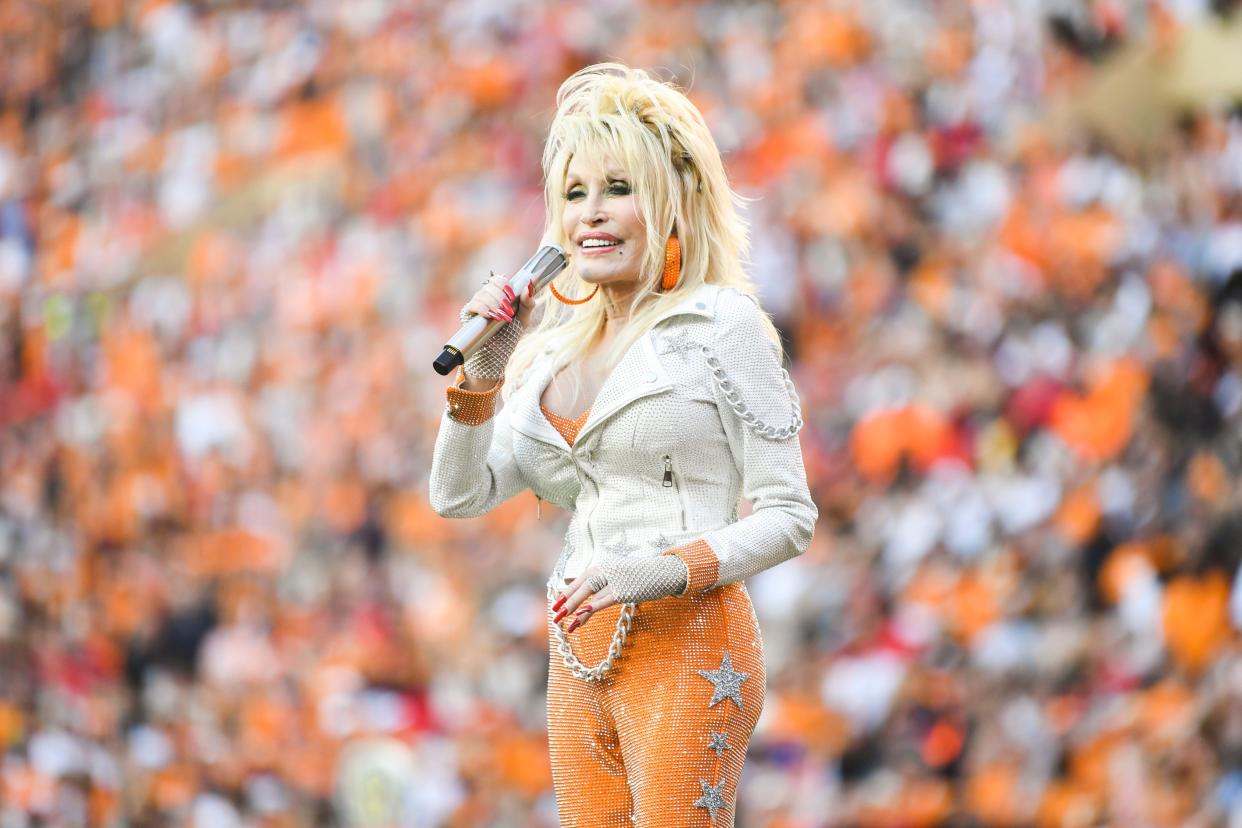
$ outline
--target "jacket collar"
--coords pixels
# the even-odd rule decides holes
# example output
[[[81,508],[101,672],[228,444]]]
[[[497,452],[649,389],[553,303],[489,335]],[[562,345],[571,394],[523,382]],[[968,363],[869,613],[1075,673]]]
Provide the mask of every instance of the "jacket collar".
[[[615,414],[636,400],[665,391],[672,387],[672,382],[657,352],[652,330],[648,330],[633,343],[605,380],[592,404],[587,420],[579,431],[575,443],[579,444]],[[511,422],[514,429],[530,437],[561,448],[567,451],[572,450],[562,436],[547,420],[540,409],[540,400],[545,389],[561,365],[553,365],[550,358],[511,400],[515,407]],[[673,317],[687,314],[713,319],[721,286],[705,283],[676,305],[662,313],[653,321],[652,328]]]
[[[702,316],[710,319],[714,318],[717,299],[722,288],[718,285],[712,284],[703,284],[676,305],[662,313],[655,321],[653,325],[671,317],[683,314],[692,314]]]

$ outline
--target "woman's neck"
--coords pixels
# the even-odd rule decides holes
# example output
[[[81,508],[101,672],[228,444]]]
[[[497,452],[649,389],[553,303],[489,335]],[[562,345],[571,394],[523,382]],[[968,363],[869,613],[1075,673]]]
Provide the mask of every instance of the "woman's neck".
[[[604,303],[605,313],[605,326],[610,329],[619,328],[627,322],[630,312],[630,306],[637,288],[637,283],[601,284],[601,298]]]

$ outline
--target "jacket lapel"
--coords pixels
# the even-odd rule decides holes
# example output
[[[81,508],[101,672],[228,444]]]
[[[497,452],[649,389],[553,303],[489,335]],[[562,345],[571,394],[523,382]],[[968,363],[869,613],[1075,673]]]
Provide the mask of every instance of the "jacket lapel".
[[[532,379],[528,381],[518,390],[510,401],[512,408],[510,423],[513,429],[533,439],[541,441],[566,451],[571,448],[559,431],[554,428],[544,415],[540,407],[540,400],[544,390],[554,375],[554,367],[549,360],[545,362]]]
[[[649,330],[632,344],[621,360],[608,375],[592,406],[586,422],[577,435],[576,442],[580,441],[624,407],[639,399],[668,390],[672,384],[667,372],[656,355],[651,333]]]
[[[606,379],[597,396],[586,422],[577,435],[576,443],[604,424],[610,418],[630,404],[645,397],[664,392],[672,387],[672,381],[657,351],[654,330],[664,319],[683,314],[692,314],[711,318],[714,313],[715,302],[719,287],[715,285],[703,285],[684,300],[655,319],[650,327],[630,348]]]
[[[587,420],[579,431],[574,443],[578,444],[628,405],[645,397],[663,392],[672,387],[672,381],[657,352],[655,335],[649,330],[633,343],[605,380],[592,404]],[[542,394],[560,366],[552,364],[549,359],[516,393],[509,403],[513,406],[511,425],[514,430],[567,451],[572,450],[562,436],[547,420],[540,408]],[[668,318],[682,314],[693,314],[709,318],[713,316],[716,296],[720,288],[714,285],[703,285],[687,298],[655,320],[651,328]]]

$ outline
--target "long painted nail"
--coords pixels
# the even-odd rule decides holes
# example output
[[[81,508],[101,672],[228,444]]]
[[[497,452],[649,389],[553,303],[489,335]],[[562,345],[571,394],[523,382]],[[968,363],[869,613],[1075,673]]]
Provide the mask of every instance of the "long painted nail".
[[[526,293],[528,297],[533,297],[534,291],[534,284],[533,280],[530,282],[528,282]]]
[[[568,595],[563,595],[554,603],[552,608],[555,610],[559,609],[564,604],[567,599]]]
[[[581,607],[579,611],[581,613],[585,613],[593,611],[592,605],[586,604]]]
[[[582,618],[578,617],[571,623],[567,629],[567,632],[571,632],[575,630],[582,622]]]
[[[510,300],[514,300],[516,297],[514,291],[510,285],[507,284],[503,286],[503,290]]]
[[[567,609],[562,609],[554,616],[554,623],[558,622],[569,613]]]
[[[505,300],[507,301],[502,302],[502,306],[508,313],[512,314],[515,309],[513,302]]]

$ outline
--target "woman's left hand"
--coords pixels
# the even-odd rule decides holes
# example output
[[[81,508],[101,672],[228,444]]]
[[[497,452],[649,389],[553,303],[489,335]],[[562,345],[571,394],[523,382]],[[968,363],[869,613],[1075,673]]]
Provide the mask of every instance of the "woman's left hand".
[[[658,556],[636,557],[621,555],[606,555],[588,567],[578,578],[571,581],[567,579],[560,598],[553,604],[554,622],[558,622],[568,614],[577,611],[567,631],[571,631],[581,625],[597,611],[617,603],[635,603],[684,594],[690,579],[689,565],[678,555],[666,553]]]
[[[606,584],[597,591],[592,590],[591,583],[593,576],[597,581],[606,582],[606,577],[597,562],[588,567],[576,579],[566,579],[565,585],[559,589],[561,595],[553,605],[552,609],[556,613],[553,619],[554,623],[558,623],[564,618],[573,614],[566,632],[570,632],[583,625],[598,611],[619,602],[614,595],[611,587]]]

